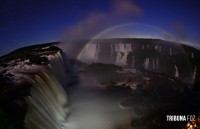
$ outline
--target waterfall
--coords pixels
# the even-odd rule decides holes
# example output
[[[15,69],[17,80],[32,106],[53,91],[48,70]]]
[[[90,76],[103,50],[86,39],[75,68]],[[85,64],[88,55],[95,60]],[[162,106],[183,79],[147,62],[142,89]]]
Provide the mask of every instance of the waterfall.
[[[192,60],[194,57],[194,53],[192,51],[191,56]]]
[[[116,63],[120,65],[127,65],[127,59],[128,53],[126,52],[117,52]]]
[[[197,70],[197,66],[195,66],[192,78],[193,85],[196,79]]]
[[[119,43],[115,45],[115,51],[118,52],[131,52],[132,51],[131,44],[130,44]]]
[[[95,58],[94,59],[98,60],[99,59],[98,54],[99,56],[100,48],[99,43],[96,44],[96,45]]]
[[[155,50],[159,51],[160,53],[161,51],[161,46],[157,45],[155,46]]]
[[[66,65],[68,65],[69,68],[69,66],[66,61],[66,60],[63,59],[63,55],[61,55],[61,52],[57,52],[56,54],[48,56],[48,58],[50,61],[50,63],[49,63],[47,68],[49,72],[50,70],[51,74],[52,72],[53,74],[62,85],[65,83],[66,79],[66,73],[67,69]]]
[[[149,58],[145,58],[144,64],[144,68],[147,69],[149,68],[149,64],[150,60]]]
[[[30,75],[31,77],[27,80],[31,83],[30,96],[26,97],[26,101],[28,106],[27,111],[25,118],[25,128],[30,129],[92,129],[104,129],[108,128],[112,129],[118,127],[122,127],[126,126],[130,128],[131,119],[130,112],[125,108],[120,107],[120,101],[113,98],[103,96],[98,92],[90,91],[86,89],[84,90],[79,87],[80,89],[77,88],[74,95],[70,96],[71,98],[71,102],[69,106],[68,97],[63,87],[67,86],[66,81],[69,78],[64,78],[71,73],[66,73],[66,71],[62,71],[67,69],[66,64],[62,57],[61,53],[55,53],[57,54],[48,56],[50,61],[49,65],[43,67],[34,74]],[[82,80],[85,81],[89,80]],[[85,84],[84,82],[81,83]]]
[[[175,64],[175,73],[174,75],[177,79],[179,76],[179,74],[177,66]]]
[[[54,56],[52,55],[48,57],[50,60],[50,64],[49,64],[46,69],[45,67],[39,71],[34,74],[29,80],[32,86],[30,90],[30,96],[26,98],[26,99],[28,106],[27,113],[25,119],[25,127],[29,129],[45,129],[43,128],[52,129],[66,129],[67,127],[67,123],[66,121],[68,113],[68,99],[66,94],[63,88],[63,85],[66,79],[64,78],[66,74],[66,66],[60,53],[61,52],[57,52]]]
[[[98,61],[100,49],[100,45],[97,43],[90,43],[88,44],[87,44],[81,52],[81,53],[78,58],[80,61],[87,62],[88,63],[89,62]]]
[[[144,49],[144,45],[142,43],[142,51]]]
[[[128,55],[132,50],[131,44],[117,43],[119,44],[115,44],[115,52],[117,52],[116,63],[116,64],[123,65],[127,65],[127,57]]]
[[[156,51],[157,49],[158,51],[158,45],[157,45],[154,47]]]

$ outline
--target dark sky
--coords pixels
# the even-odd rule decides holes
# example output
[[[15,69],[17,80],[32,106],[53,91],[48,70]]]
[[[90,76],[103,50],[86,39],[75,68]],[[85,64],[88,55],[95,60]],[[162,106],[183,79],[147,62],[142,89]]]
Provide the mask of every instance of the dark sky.
[[[122,16],[126,15],[124,13],[120,14],[120,11],[129,12],[133,11],[134,16],[132,15],[127,15],[125,22],[134,22],[151,25],[161,28],[166,31],[176,35],[180,38],[184,38],[186,40],[194,41],[200,44],[200,24],[200,14],[199,16],[200,8],[200,0],[131,0],[125,0],[125,1],[134,4],[126,8],[127,4],[124,4],[124,6],[118,5],[113,6],[113,2],[114,3],[121,0],[1,0],[0,3],[0,55],[5,54],[17,48],[28,45],[49,42],[54,41],[58,41],[62,39],[64,32],[68,32],[70,28],[76,31],[78,25],[80,31],[80,26],[89,27],[87,19],[91,21],[91,20],[89,15],[93,13],[92,22],[89,22],[91,26],[93,22],[98,24],[98,18],[105,20],[105,17],[110,17],[106,20],[111,20],[112,15],[119,14]],[[113,7],[118,8],[122,9],[113,9]],[[124,1],[122,0],[120,4],[122,4]],[[120,24],[124,22],[121,20]],[[104,14],[102,15],[96,15],[98,14]],[[103,16],[100,18],[97,16]],[[112,23],[108,24],[112,26]],[[116,18],[115,16],[112,17]]]

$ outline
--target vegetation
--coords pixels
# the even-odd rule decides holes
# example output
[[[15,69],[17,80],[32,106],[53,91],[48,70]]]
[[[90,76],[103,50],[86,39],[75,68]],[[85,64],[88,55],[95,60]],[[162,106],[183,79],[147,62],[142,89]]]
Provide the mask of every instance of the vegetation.
[[[100,74],[98,73],[107,73],[114,72],[118,70],[122,70],[122,67],[112,64],[108,64],[98,63],[91,63],[93,64],[89,65],[87,70],[90,72],[96,73]]]
[[[26,103],[24,98],[29,95],[29,91],[30,85],[28,84],[20,84],[20,86],[15,86],[11,84],[8,84],[12,81],[6,76],[8,76],[12,77],[13,75],[12,74],[8,74],[4,77],[3,73],[4,72],[0,73],[0,129],[23,129],[24,127],[24,119],[27,107]],[[51,43],[49,44],[35,45],[22,48],[16,50],[4,56],[0,57],[0,66],[2,67],[6,67],[9,65],[8,62],[20,59],[21,61],[25,60],[29,60],[29,63],[34,64],[40,65],[45,64],[49,62],[48,58],[43,56],[45,54],[51,54],[62,50],[57,47],[53,45],[56,43]]]
[[[48,58],[46,57],[41,57],[37,55],[28,55],[29,62],[32,64],[38,64],[39,65],[49,62]]]
[[[86,74],[86,76],[91,75],[91,76],[95,76],[101,84],[105,84],[114,82],[119,79],[119,77],[116,71],[118,71],[122,70],[122,67],[112,64],[95,63],[94,63],[90,64],[92,65],[87,66],[86,71],[84,74]]]
[[[22,129],[23,127],[23,125],[19,122],[21,121],[17,119],[13,119],[13,117],[12,117],[8,114],[0,107],[0,128],[3,129]]]
[[[5,66],[5,62],[8,62],[12,60],[19,59],[23,60],[28,59],[32,62],[30,63],[41,64],[43,63],[41,62],[48,62],[47,58],[42,57],[41,58],[39,54],[43,52],[54,52],[61,51],[61,49],[53,45],[56,43],[49,43],[47,44],[34,45],[30,46],[21,48],[14,51],[4,56],[0,57],[0,66]]]

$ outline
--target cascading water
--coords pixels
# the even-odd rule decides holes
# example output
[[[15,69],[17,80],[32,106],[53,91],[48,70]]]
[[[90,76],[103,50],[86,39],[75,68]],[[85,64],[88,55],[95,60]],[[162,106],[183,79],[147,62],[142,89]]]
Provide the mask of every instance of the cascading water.
[[[142,49],[141,47],[142,51],[144,49],[144,45],[142,43]]]
[[[66,65],[68,65],[69,68],[69,64],[67,64],[66,60],[63,59],[63,54],[62,56],[61,52],[57,52],[55,55],[52,55],[48,57],[50,61],[50,63],[49,63],[47,68],[52,74],[53,72],[53,74],[63,86],[64,84],[65,82],[66,84],[66,73],[67,69]]]
[[[155,46],[155,50],[157,50],[159,52],[161,52],[161,46],[157,45]]]
[[[192,78],[192,83],[194,84],[196,78],[197,70],[197,66],[195,66]]]
[[[50,59],[50,63],[47,67],[42,69],[31,77],[30,82],[32,86],[30,90],[30,96],[26,98],[27,104],[28,104],[28,108],[25,120],[25,127],[29,129],[42,129],[46,128],[51,129],[65,129],[66,127],[66,123],[68,112],[68,99],[66,94],[63,88],[63,85],[66,81],[65,76],[66,78],[66,66],[60,52],[59,52],[54,55],[55,56],[50,56],[49,59]]]
[[[191,56],[192,60],[194,57],[194,53],[192,51]]]
[[[149,58],[146,58],[144,62],[144,68],[147,69],[149,68],[149,64],[150,60]]]
[[[53,77],[54,76],[47,72],[42,72],[35,75],[34,74],[34,78],[32,81],[33,86],[30,91],[31,96],[26,99],[28,104],[28,110],[25,121],[25,125],[26,127],[31,129],[32,128],[41,129],[45,128],[52,129],[63,129],[65,122],[66,124],[67,113],[68,115],[68,110],[67,103],[68,105],[67,96],[62,88],[61,84],[57,81],[57,79]]]
[[[100,51],[100,47],[99,43],[97,44],[96,45],[96,50],[95,55],[95,59],[98,60],[98,58]]]
[[[116,63],[116,64],[123,65],[127,65],[127,57],[130,52],[132,52],[132,49],[131,44],[117,43],[119,44],[115,44],[115,52],[117,52]]]
[[[177,79],[179,76],[178,67],[176,65],[174,66],[175,68],[175,73],[174,75]]]
[[[84,86],[77,87],[70,99],[71,101],[70,106],[68,101],[68,97],[63,87],[67,85],[69,81],[67,77],[66,64],[60,52],[53,55],[48,56],[50,63],[45,67],[43,67],[30,77],[28,81],[31,83],[30,96],[26,97],[26,101],[28,106],[27,111],[25,118],[25,128],[30,129],[81,129],[100,129],[104,128],[114,129],[115,127],[126,126],[130,127],[130,116],[128,110],[119,106],[119,100],[115,100],[111,98],[107,98],[98,93],[84,90],[80,88]],[[77,97],[73,97],[74,94],[79,96],[77,101]],[[80,82],[80,84],[84,85],[84,82]],[[88,98],[85,96],[91,96]],[[81,89],[81,92],[78,91]]]
[[[83,50],[78,58],[85,61],[85,62],[89,62],[98,61],[98,57],[100,50],[100,45],[97,43],[89,43],[91,44],[87,44]]]

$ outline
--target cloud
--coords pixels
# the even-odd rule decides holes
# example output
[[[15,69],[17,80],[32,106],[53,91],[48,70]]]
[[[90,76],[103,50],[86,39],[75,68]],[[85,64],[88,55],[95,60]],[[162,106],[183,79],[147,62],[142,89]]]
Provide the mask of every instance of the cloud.
[[[66,31],[63,36],[63,42],[62,44],[66,45],[60,47],[64,48],[68,50],[63,50],[70,56],[75,57],[79,50],[76,50],[79,48],[73,48],[78,46],[74,46],[74,43],[69,42],[69,41],[86,39],[90,39],[102,31],[108,28],[116,25],[121,24],[128,22],[132,22],[133,18],[142,14],[143,10],[139,7],[133,2],[129,0],[114,0],[112,4],[111,5],[110,10],[106,12],[105,11],[93,12],[89,13],[85,18],[79,21],[73,25],[69,27]]]
[[[75,39],[85,39],[90,38],[99,32],[107,28],[116,24],[121,24],[119,23],[127,22],[129,19],[131,15],[132,19],[133,17],[142,14],[142,9],[137,6],[136,4],[131,1],[127,0],[115,0],[111,6],[110,11],[106,12],[92,12],[88,14],[85,18],[71,26],[71,27],[67,29],[65,35],[64,35],[66,39],[72,40]],[[123,17],[123,21],[122,19],[119,19]]]
[[[175,40],[179,40],[177,41],[182,40],[186,39],[187,35],[187,32],[185,27],[181,22],[177,21],[173,23],[173,27],[174,31]]]
[[[113,9],[115,12],[115,13],[122,14],[139,15],[143,12],[141,8],[136,5],[136,4],[131,1],[127,0],[117,0],[114,2]]]
[[[170,34],[166,35],[165,34],[163,38],[167,40],[179,42],[183,42],[186,38],[187,39],[188,34],[186,28],[186,26],[180,21],[173,21],[171,25],[172,31],[170,31]]]
[[[84,19],[80,21],[74,25],[72,26],[68,29],[67,30],[65,34],[66,38],[70,40],[77,39],[85,39],[90,38],[92,38],[90,37],[94,35],[91,33],[95,33],[102,29],[105,25],[101,25],[103,24],[101,22],[106,20],[107,19],[107,15],[99,12],[97,12],[93,13],[88,14],[88,16]]]

